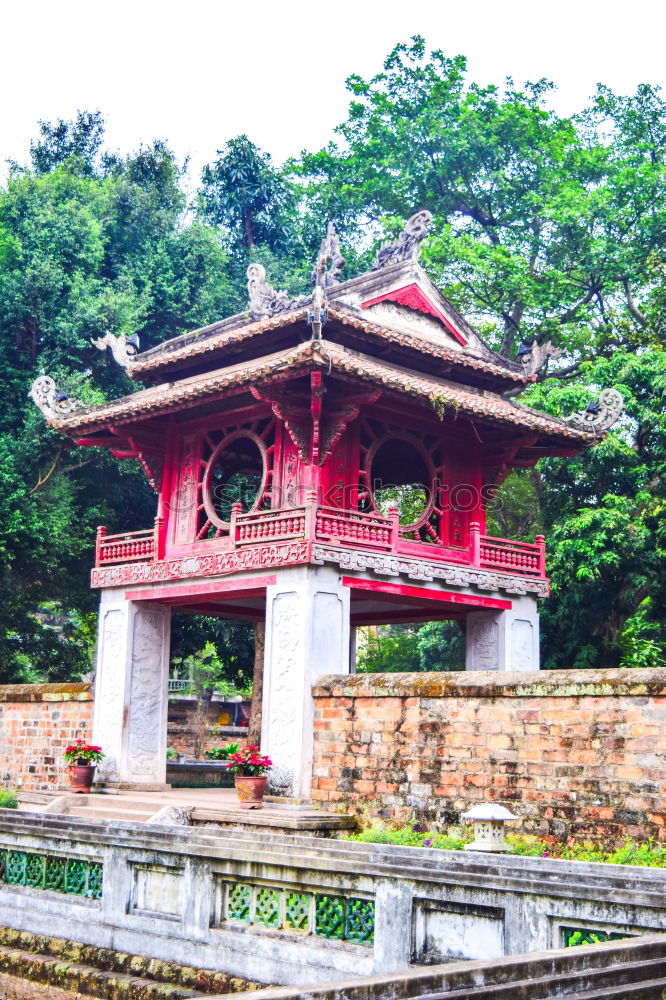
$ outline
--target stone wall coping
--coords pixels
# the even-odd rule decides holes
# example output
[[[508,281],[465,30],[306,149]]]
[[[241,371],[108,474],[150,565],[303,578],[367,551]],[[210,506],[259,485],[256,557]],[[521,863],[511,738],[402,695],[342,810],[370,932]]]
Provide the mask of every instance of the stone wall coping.
[[[330,874],[357,884],[362,871],[364,880],[387,877],[415,882],[437,883],[541,895],[625,903],[662,910],[666,896],[666,869],[516,856],[473,855],[463,852],[360,843],[254,831],[231,831],[199,832],[194,828],[153,826],[149,824],[19,812],[2,811],[0,818],[0,843],[17,848],[51,850],[53,845],[82,849],[99,857],[101,848],[125,850],[138,858],[139,854],[170,856],[174,865],[184,867],[188,859],[194,857],[224,866],[244,863],[247,873],[265,878],[266,867],[278,867],[285,873],[289,868],[310,873],[318,881]]]
[[[536,697],[631,697],[666,696],[666,670],[659,668],[639,669],[613,668],[542,671],[517,671],[513,673],[485,671],[429,672],[340,675],[326,675],[318,677],[313,686],[313,697],[385,698],[487,698],[506,697],[513,698]]]
[[[0,685],[0,703],[72,702],[71,701],[85,702],[93,700],[93,684],[81,682],[62,682],[60,683],[49,683]]]

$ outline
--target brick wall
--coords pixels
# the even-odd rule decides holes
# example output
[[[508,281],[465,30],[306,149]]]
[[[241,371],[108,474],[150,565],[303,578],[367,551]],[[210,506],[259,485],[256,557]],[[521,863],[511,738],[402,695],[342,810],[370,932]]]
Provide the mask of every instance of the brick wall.
[[[522,830],[564,838],[616,841],[627,835],[643,841],[651,836],[666,842],[666,671],[654,670],[584,670],[505,675],[487,673],[363,675],[321,678],[314,689],[315,707],[314,799],[326,805],[335,804],[391,820],[425,819],[446,826],[458,823],[460,814],[475,804],[493,799],[522,817]]]
[[[91,739],[93,705],[91,685],[78,683],[10,685],[0,686],[0,786],[33,791],[55,791],[68,787],[65,767],[62,756],[67,745],[77,738]]]

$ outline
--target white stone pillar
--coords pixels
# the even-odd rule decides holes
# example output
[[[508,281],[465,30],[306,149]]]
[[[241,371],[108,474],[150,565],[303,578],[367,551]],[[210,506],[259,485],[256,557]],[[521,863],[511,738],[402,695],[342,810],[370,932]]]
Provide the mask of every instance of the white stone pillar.
[[[528,596],[515,600],[511,610],[470,612],[467,617],[466,652],[466,670],[529,671],[540,670],[539,637],[539,618],[536,607],[536,599]]]
[[[134,786],[146,789],[164,788],[166,780],[166,744],[168,697],[168,677],[171,609],[167,606],[124,600],[121,590],[110,589],[101,591],[93,725],[93,741],[101,746],[107,756],[98,769],[98,776],[108,782],[124,786]]]
[[[308,800],[311,790],[314,730],[312,686],[317,677],[326,674],[349,674],[350,626],[350,589],[341,585],[339,572],[329,567],[304,567],[284,569],[277,573],[277,583],[266,588],[266,629],[261,751],[270,756],[277,768],[287,770],[292,777],[291,795],[300,800]]]

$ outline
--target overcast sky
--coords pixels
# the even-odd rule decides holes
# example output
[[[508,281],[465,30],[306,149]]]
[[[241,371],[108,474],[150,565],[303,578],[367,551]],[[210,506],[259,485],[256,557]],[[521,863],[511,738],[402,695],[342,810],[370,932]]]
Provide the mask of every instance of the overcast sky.
[[[0,160],[27,161],[29,140],[36,135],[38,119],[70,118],[79,110],[101,109],[107,122],[107,145],[124,153],[156,137],[166,139],[180,157],[190,156],[194,175],[227,139],[244,131],[279,162],[304,148],[317,149],[331,138],[334,126],[344,119],[349,98],[343,81],[352,71],[367,77],[377,72],[392,46],[418,32],[448,55],[465,54],[469,61],[469,78],[481,83],[500,82],[509,74],[519,83],[548,76],[559,88],[550,103],[563,115],[580,111],[600,80],[619,92],[632,92],[640,81],[664,85],[666,6],[662,0],[576,0],[501,0],[411,0],[376,2],[345,0],[323,4],[301,0],[217,0],[160,0],[114,0],[108,3],[91,0],[3,0],[2,16]]]

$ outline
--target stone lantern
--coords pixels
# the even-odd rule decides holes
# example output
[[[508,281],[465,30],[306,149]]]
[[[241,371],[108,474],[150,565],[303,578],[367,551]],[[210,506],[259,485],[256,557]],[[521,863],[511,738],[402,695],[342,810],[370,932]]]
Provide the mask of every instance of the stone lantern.
[[[515,816],[507,809],[501,805],[489,803],[475,806],[461,817],[472,821],[474,829],[474,840],[465,846],[465,850],[488,852],[505,852],[509,850],[509,846],[506,842],[505,837],[504,824],[509,821],[516,820],[520,817]]]

